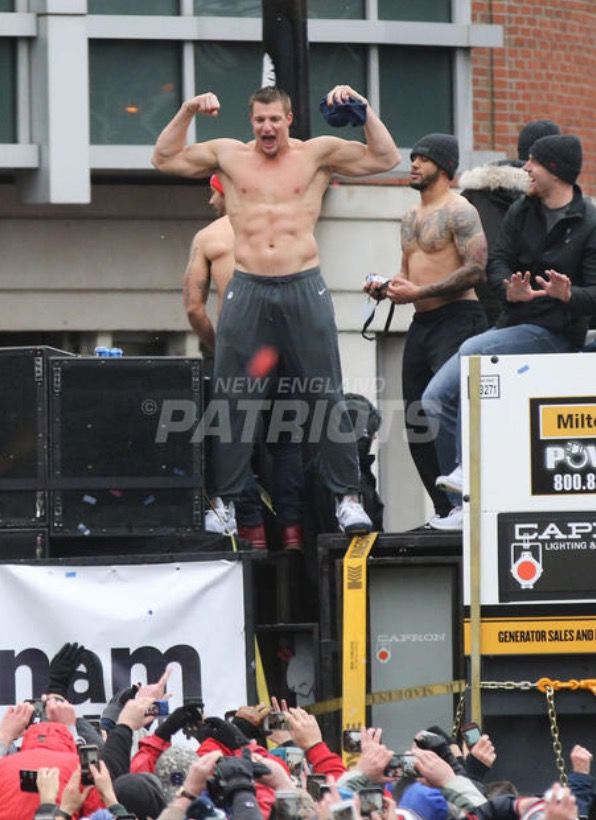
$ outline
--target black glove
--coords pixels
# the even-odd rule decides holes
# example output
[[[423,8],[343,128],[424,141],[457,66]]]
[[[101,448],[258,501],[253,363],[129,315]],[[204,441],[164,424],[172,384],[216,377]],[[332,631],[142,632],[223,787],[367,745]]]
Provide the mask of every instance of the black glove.
[[[475,757],[473,753],[469,753],[465,759],[464,766],[466,775],[472,780],[476,781],[476,785],[480,784],[485,780],[486,776],[490,770],[490,767],[486,766],[482,761]],[[479,790],[483,791],[482,785]]]
[[[256,726],[248,720],[244,718],[234,717],[230,722],[240,730],[246,738],[256,740],[261,746],[265,746],[266,742],[266,735],[271,733],[265,733],[260,726]]]
[[[248,744],[249,741],[243,733],[235,725],[220,718],[214,717],[208,717],[204,721],[196,735],[197,739],[201,742],[208,738],[211,738],[221,743],[231,750],[237,749]]]
[[[131,685],[133,686],[119,690],[115,693],[107,704],[102,713],[101,720],[101,725],[103,729],[110,731],[116,723],[123,707],[128,700],[132,699],[136,696],[138,689],[138,685]]]
[[[81,656],[85,650],[84,646],[77,643],[70,643],[66,642],[62,647],[50,661],[49,670],[49,677],[47,693],[58,694],[66,698],[68,689],[71,679],[81,660]]]
[[[196,706],[190,705],[184,705],[175,709],[157,728],[154,733],[157,736],[166,741],[170,741],[172,735],[189,725],[193,725],[197,723],[197,710]]]
[[[230,756],[219,758],[215,772],[215,776],[223,792],[225,803],[230,803],[235,793],[239,791],[247,791],[255,793],[255,786],[254,779],[271,773],[268,767],[260,763],[252,763],[249,750],[244,750],[242,757]]]
[[[441,736],[433,732],[427,731],[421,731],[414,737],[414,741],[419,748],[430,750],[434,752],[451,766],[455,774],[465,774],[465,770],[462,764],[452,753],[446,740]]]

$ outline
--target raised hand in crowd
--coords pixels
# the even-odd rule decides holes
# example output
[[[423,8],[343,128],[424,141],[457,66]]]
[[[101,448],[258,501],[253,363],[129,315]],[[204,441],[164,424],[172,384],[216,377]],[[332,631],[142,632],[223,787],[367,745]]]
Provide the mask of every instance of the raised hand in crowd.
[[[61,695],[66,699],[69,685],[74,674],[81,661],[86,650],[82,644],[66,642],[50,661],[49,670],[49,677],[47,689],[48,693]]]
[[[356,768],[373,783],[380,784],[391,781],[384,773],[384,772],[394,752],[382,743],[382,729],[362,727],[361,732],[361,745],[362,753],[356,764]]]
[[[275,790],[294,790],[295,786],[285,766],[271,756],[266,758],[255,752],[251,752],[251,758],[253,762],[262,764],[269,770],[268,774],[262,775],[258,781]]]
[[[287,719],[291,738],[296,745],[306,751],[322,741],[322,735],[320,727],[315,716],[308,713],[303,709],[299,707],[291,707],[285,712]]]
[[[75,707],[66,700],[60,697],[56,697],[49,695],[45,702],[45,710],[47,721],[61,723],[69,727],[76,725],[76,714]]]
[[[453,768],[446,761],[433,751],[426,749],[422,749],[414,745],[411,750],[416,758],[416,770],[418,771],[420,781],[426,785],[438,788],[443,788],[455,775]]]
[[[0,756],[6,753],[7,749],[11,743],[20,738],[28,726],[35,710],[33,704],[29,703],[20,703],[13,706],[8,706],[0,720]]]
[[[490,737],[486,734],[482,734],[478,741],[474,744],[465,758],[464,765],[466,775],[479,784],[482,784],[495,761],[497,756],[496,752]]]
[[[127,725],[131,730],[135,731],[149,725],[154,720],[154,716],[151,712],[151,708],[155,700],[155,696],[141,695],[127,701],[120,712],[117,722],[120,725]]]
[[[60,783],[60,769],[57,767],[40,767],[37,771],[36,785],[40,798],[40,804],[55,804],[58,795]]]
[[[236,711],[234,719],[240,719],[246,721],[256,727],[262,726],[264,720],[270,711],[269,707],[264,703],[261,703],[255,706],[242,706]]]
[[[189,704],[185,704],[172,711],[159,725],[155,730],[154,734],[163,740],[169,742],[172,736],[181,730],[196,726],[200,721],[200,714],[195,705]]]
[[[183,786],[189,793],[197,795],[206,789],[208,779],[213,775],[218,761],[223,755],[219,750],[215,750],[200,757],[192,763],[184,781]]]
[[[124,705],[129,700],[134,698],[138,691],[140,684],[136,684],[119,690],[114,694],[106,705],[101,716],[101,725],[103,730],[110,731],[116,723]]]
[[[483,763],[486,767],[490,768],[495,762],[497,755],[493,744],[490,738],[487,734],[483,734],[470,750],[470,754]]]
[[[594,783],[591,771],[593,756],[589,750],[579,744],[575,744],[571,750],[570,754],[571,770],[568,785],[576,800],[578,812],[579,816],[586,816],[591,815],[592,806],[594,799],[593,789]]]
[[[569,788],[563,787],[560,783],[555,782],[545,796],[544,809],[544,820],[576,820],[578,813],[576,801]]]
[[[172,669],[168,666],[157,683],[149,684],[140,684],[138,689],[137,696],[146,697],[150,697],[154,700],[162,700],[171,698],[171,694],[166,694],[167,683],[172,673]]]
[[[107,767],[104,761],[99,761],[98,765],[90,763],[89,768],[96,788],[99,793],[102,800],[106,806],[111,806],[119,802],[118,801],[114,791],[111,777]]]
[[[268,736],[271,741],[279,745],[290,742],[293,742],[299,745],[288,730],[278,729],[270,732]],[[289,715],[287,703],[285,699],[278,700],[275,696],[271,696],[271,711],[276,712],[282,712],[288,721]]]
[[[59,808],[62,812],[68,815],[72,815],[79,811],[86,799],[92,787],[93,786],[85,786],[81,792],[81,770],[78,766],[72,773],[62,793]]]
[[[266,741],[266,735],[263,724],[270,711],[269,707],[265,703],[261,703],[255,706],[241,706],[235,713],[231,721],[248,739],[254,739],[261,745],[265,745]],[[275,740],[278,744],[285,741]]]
[[[319,801],[315,801],[315,813],[318,820],[330,820],[332,817],[331,809],[333,805],[340,803],[342,799],[339,794],[335,781],[332,777],[327,777],[327,781],[326,783],[328,790],[325,794]]]
[[[591,768],[593,757],[592,753],[586,748],[578,744],[577,744],[571,749],[570,756],[570,760],[573,772],[589,775],[591,772]]]

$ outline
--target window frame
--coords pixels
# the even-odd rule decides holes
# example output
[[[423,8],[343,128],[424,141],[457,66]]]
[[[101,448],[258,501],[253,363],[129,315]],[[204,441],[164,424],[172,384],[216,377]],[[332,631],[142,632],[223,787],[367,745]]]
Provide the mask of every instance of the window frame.
[[[462,167],[472,160],[473,136],[472,83],[470,52],[472,47],[500,47],[503,42],[503,27],[498,25],[471,23],[471,0],[452,0],[452,23],[379,20],[377,0],[365,0],[365,19],[308,19],[307,26],[309,42],[323,44],[344,43],[365,46],[367,50],[366,71],[370,103],[381,116],[379,77],[379,45],[409,45],[442,47],[452,49],[453,81],[453,116],[455,135],[459,138]],[[194,17],[192,0],[180,0],[180,14],[176,16],[144,15],[85,15],[88,43],[101,39],[177,40],[182,44],[182,97],[186,99],[196,94],[194,44],[199,41],[238,42],[260,42],[262,38],[262,18],[220,17]],[[30,143],[31,126],[29,108],[31,81],[28,56],[29,43],[37,34],[37,14],[25,12],[26,0],[16,0],[16,12],[0,13],[0,35],[17,37],[17,143],[0,145],[0,167],[34,168],[39,166],[39,146]],[[151,145],[104,145],[90,144],[90,170],[150,171]],[[409,163],[408,146],[400,146],[403,158],[397,172],[406,170]],[[193,123],[189,131],[189,140],[197,139]]]

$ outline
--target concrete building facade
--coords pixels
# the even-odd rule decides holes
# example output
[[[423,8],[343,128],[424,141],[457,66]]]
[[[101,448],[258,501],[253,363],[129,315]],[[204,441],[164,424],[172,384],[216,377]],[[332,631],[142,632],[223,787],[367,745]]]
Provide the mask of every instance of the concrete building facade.
[[[129,354],[198,354],[197,340],[188,327],[181,300],[181,281],[192,234],[210,220],[207,184],[162,178],[149,164],[154,139],[184,99],[203,90],[216,90],[222,101],[222,115],[217,125],[200,123],[190,136],[249,136],[245,104],[249,92],[260,85],[261,0],[0,0],[0,64],[4,87],[0,105],[0,345],[45,343],[88,354],[96,344],[118,344]],[[571,111],[538,89],[530,100],[524,90],[521,8],[538,8],[537,0],[521,3],[480,0],[347,0],[310,0],[308,31],[311,53],[312,133],[326,133],[316,109],[319,96],[336,82],[347,81],[367,94],[394,134],[404,156],[401,166],[383,179],[355,184],[340,180],[329,189],[318,229],[323,269],[334,296],[347,389],[363,393],[386,409],[386,429],[380,459],[381,490],[387,505],[387,529],[399,530],[418,525],[428,516],[427,501],[406,449],[400,405],[400,366],[403,337],[412,312],[407,308],[397,309],[390,336],[369,344],[360,337],[365,305],[361,282],[369,271],[390,275],[400,268],[399,222],[417,195],[403,183],[411,146],[417,136],[430,131],[450,131],[459,137],[463,168],[510,154],[519,124],[537,116],[551,116],[572,132]],[[573,7],[574,26],[596,25],[596,9],[589,13],[590,2],[540,3],[544,11],[527,47],[536,56],[554,34],[543,22],[558,9]],[[587,115],[577,130],[589,150],[590,136]],[[586,100],[595,71],[586,74],[581,99]],[[382,307],[373,327],[382,328],[385,311]],[[586,180],[590,183],[596,170],[589,159]]]

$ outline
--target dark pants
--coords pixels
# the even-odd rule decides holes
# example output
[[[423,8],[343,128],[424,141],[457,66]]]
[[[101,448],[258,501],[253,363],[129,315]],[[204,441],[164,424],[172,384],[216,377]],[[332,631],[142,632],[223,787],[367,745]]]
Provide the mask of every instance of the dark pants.
[[[251,457],[256,433],[254,419],[263,412],[271,414],[264,441],[277,441],[292,426],[291,441],[316,449],[322,477],[326,485],[337,495],[359,492],[359,472],[356,443],[349,417],[345,410],[337,334],[331,297],[319,268],[279,277],[262,276],[236,271],[226,290],[217,329],[210,423],[213,437],[214,481],[216,494],[228,499],[238,498],[249,478]],[[271,371],[254,374],[255,355],[264,348],[271,348],[278,359],[270,361]]]
[[[461,343],[468,338],[484,331],[487,327],[486,313],[477,301],[464,300],[451,303],[429,311],[416,313],[407,334],[402,367],[402,388],[405,405],[406,427],[410,451],[417,470],[439,516],[447,515],[452,506],[446,494],[434,486],[440,471],[433,436],[420,402],[423,392],[433,376],[448,359],[458,350]]]
[[[270,490],[272,502],[280,526],[285,527],[302,523],[304,516],[304,481],[301,445],[282,440],[271,444],[267,447],[270,463],[263,470],[265,458],[261,458],[262,463],[258,472],[258,483],[252,471],[243,491],[236,501],[236,518],[239,526],[252,527],[263,524],[263,504],[259,484]]]

